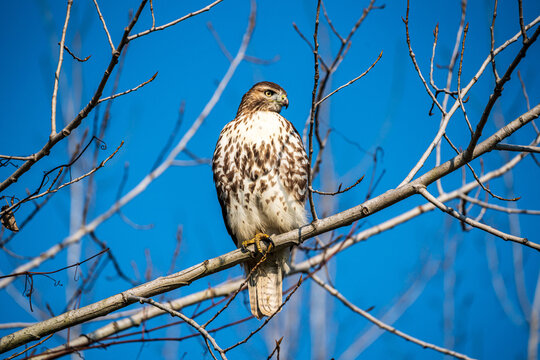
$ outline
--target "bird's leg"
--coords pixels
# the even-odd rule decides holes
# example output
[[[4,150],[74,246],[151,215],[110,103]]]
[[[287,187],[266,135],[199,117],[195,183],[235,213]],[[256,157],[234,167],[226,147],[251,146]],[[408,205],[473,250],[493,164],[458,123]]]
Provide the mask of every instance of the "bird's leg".
[[[269,242],[270,243],[267,250],[268,252],[272,247],[276,247],[275,246],[269,235],[268,235],[264,233],[257,233],[254,238],[242,242],[241,246],[242,248],[247,250],[247,246],[253,244],[255,244],[256,252],[262,254],[263,252],[260,244],[261,240],[265,240]]]

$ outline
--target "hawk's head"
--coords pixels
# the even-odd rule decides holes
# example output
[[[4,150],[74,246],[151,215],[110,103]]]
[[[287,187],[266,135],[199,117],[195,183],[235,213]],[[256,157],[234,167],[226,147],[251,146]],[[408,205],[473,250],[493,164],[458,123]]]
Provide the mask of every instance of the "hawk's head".
[[[288,107],[288,99],[285,90],[275,83],[269,82],[259,82],[252,87],[243,97],[237,113],[237,115],[258,111],[271,111],[279,113],[283,106]]]

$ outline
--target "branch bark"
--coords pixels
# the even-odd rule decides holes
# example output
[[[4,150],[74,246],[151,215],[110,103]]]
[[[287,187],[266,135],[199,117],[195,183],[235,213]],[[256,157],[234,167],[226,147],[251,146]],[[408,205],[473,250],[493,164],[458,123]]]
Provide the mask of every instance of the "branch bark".
[[[211,259],[174,274],[159,278],[92,304],[65,313],[29,327],[8,335],[0,339],[0,353],[2,353],[47,335],[94,318],[105,315],[134,303],[130,296],[150,297],[170,291],[189,284],[196,280],[231,267],[251,258],[250,252],[238,249],[221,256]],[[322,233],[352,224],[353,222],[371,215],[417,193],[415,187],[419,185],[427,186],[442,177],[449,174],[463,166],[469,161],[464,152],[429,171],[410,183],[388,191],[357,206],[283,234],[274,237],[273,241],[277,249],[298,244],[307,239]],[[472,153],[472,160],[492,150],[501,141],[540,115],[540,103],[533,108],[505,126],[477,146]]]

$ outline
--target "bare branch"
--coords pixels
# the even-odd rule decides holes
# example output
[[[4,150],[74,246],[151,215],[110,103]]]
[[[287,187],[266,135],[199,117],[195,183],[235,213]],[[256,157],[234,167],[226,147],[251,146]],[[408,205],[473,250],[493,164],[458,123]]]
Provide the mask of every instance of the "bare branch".
[[[42,344],[53,336],[55,334],[52,334],[42,339],[38,342],[35,344],[30,346],[19,352],[12,355],[5,359],[6,360],[10,360],[23,354],[29,350],[30,350]]]
[[[207,23],[207,27],[213,36],[220,49],[229,61],[229,62],[233,60],[232,56],[226,47],[221,40],[218,33],[217,32],[213,27],[212,23],[209,20]]]
[[[63,59],[64,48],[66,33],[69,21],[71,8],[74,0],[68,0],[65,20],[62,32],[60,44],[59,58],[58,60],[53,89],[51,109],[51,132],[49,138],[52,139],[56,134],[56,108],[57,100],[58,86]]]
[[[520,209],[505,207],[492,204],[473,198],[464,194],[458,196],[471,203],[476,204],[484,208],[491,209],[512,214],[521,214],[536,215],[540,215],[540,210],[536,210]]]
[[[139,16],[147,1],[148,0],[142,0],[132,19],[124,30],[122,38],[117,48],[113,53],[110,61],[98,86],[91,99],[87,104],[77,115],[74,119],[65,126],[63,130],[52,137],[50,137],[48,142],[39,151],[34,154],[32,159],[27,161],[22,165],[0,184],[0,193],[8,187],[18,180],[20,176],[30,170],[35,163],[45,156],[49,155],[52,148],[59,142],[71,134],[71,132],[79,126],[84,118],[94,109],[113,70],[118,62],[119,57],[128,42],[128,36],[138,20]],[[68,1],[72,4],[72,0]],[[60,47],[63,51],[63,46]]]
[[[112,53],[113,52],[115,51],[115,47],[113,43],[105,21],[101,13],[100,9],[98,5],[97,0],[93,0],[95,6],[99,16],[100,20],[101,21],[105,32],[107,36],[108,41],[111,48]]]
[[[315,106],[319,106],[320,104],[343,88],[344,88],[352,84],[367,74],[375,65],[380,59],[382,57],[383,51],[381,51],[379,55],[375,61],[367,70],[357,77],[351,80],[345,84],[339,87],[338,88],[327,95],[322,99],[317,102],[316,102]]]
[[[519,69],[517,72],[521,85],[522,89],[522,90],[526,103],[527,108],[529,111],[530,107],[530,104],[529,99],[524,82],[521,76],[521,73]],[[537,128],[537,132],[538,134],[538,130]]]
[[[137,301],[141,303],[147,303],[160,309],[174,316],[181,318],[185,322],[190,325],[198,331],[205,339],[211,343],[213,347],[220,355],[222,359],[226,360],[227,358],[224,351],[221,349],[213,337],[202,327],[196,322],[192,319],[186,316],[180,312],[173,309],[165,306],[160,303],[155,301],[152,299],[132,295],[128,296],[128,300],[133,300]],[[209,347],[208,348],[213,358],[216,359]]]
[[[64,45],[64,48],[73,58],[79,62],[85,62],[90,59],[91,55],[88,56],[84,58],[80,58],[76,56],[73,52],[71,52],[67,45]],[[60,45],[60,43],[57,44]]]
[[[311,191],[314,193],[322,195],[328,195],[333,196],[335,195],[344,193],[350,190],[360,183],[363,180],[364,176],[363,176],[357,180],[354,184],[342,190],[341,189],[342,184],[340,184],[337,191],[335,192],[326,192],[315,190],[314,189],[310,187],[310,191]]]
[[[237,68],[243,59],[255,25],[256,11],[255,3],[253,3],[249,19],[247,28],[236,56],[214,92],[212,96],[192,125],[162,163],[145,177],[130,191],[120,199],[110,206],[110,208],[92,221],[84,225],[61,242],[53,246],[31,261],[18,267],[16,271],[25,271],[37,266],[46,260],[54,256],[60,251],[74,243],[78,243],[83,236],[93,231],[103,222],[111,217],[121,208],[132,200],[146,189],[153,181],[164,173],[171,165],[179,153],[185,150],[188,143],[208,116],[219,100],[222,94]],[[0,288],[7,285],[10,279],[6,279],[0,282]]]
[[[14,156],[4,155],[0,155],[1,160],[2,159],[13,160],[17,160],[26,161],[31,160],[35,157],[33,156]]]
[[[104,98],[99,99],[97,102],[98,104],[105,101],[111,100],[118,97],[125,95],[137,90],[142,87],[153,81],[156,77],[158,73],[157,71],[150,79],[144,82],[133,88],[120,93],[115,94]]]
[[[302,276],[300,276],[296,285],[289,294],[288,294],[283,302],[273,314],[267,317],[261,325],[256,329],[251,332],[247,337],[233,345],[225,349],[224,351],[227,352],[242,344],[247,342],[250,338],[262,329],[275,315],[281,311],[281,310],[286,304],[290,299],[291,297],[296,291],[299,288],[303,281]]]
[[[495,0],[493,13],[492,18],[492,22],[490,28],[491,45],[490,50],[490,54],[492,67],[495,80],[497,83],[500,79],[496,67],[494,49],[495,40],[494,35],[495,20],[497,15],[497,12],[498,0]]]
[[[522,0],[518,0],[519,16],[519,23],[521,31],[523,43],[525,43],[528,39],[526,32],[525,25],[524,27],[523,9]]]
[[[434,104],[436,104],[443,116],[447,115],[445,110],[438,101],[435,96],[432,92],[423,76],[418,64],[416,60],[416,57],[412,49],[411,42],[409,34],[409,0],[407,0],[406,18],[402,19],[405,25],[406,31],[406,39],[409,51],[409,55],[413,63],[415,69],[424,85],[425,89],[428,93],[432,100]]]
[[[238,249],[221,256],[207,260],[177,273],[157,279],[100,301],[44,321],[30,327],[8,335],[0,339],[0,352],[9,350],[26,343],[38,336],[44,336],[74,325],[112,312],[129,305],[133,301],[127,301],[126,296],[132,295],[136,296],[149,297],[178,288],[213,273],[224,270],[251,258],[251,253]],[[340,227],[346,226],[369,215],[373,214],[417,193],[416,188],[421,185],[426,186],[461,167],[466,163],[465,155],[462,154],[429,171],[411,183],[396,189],[391,190],[352,208],[283,234],[272,237],[277,250],[278,249],[298,244],[304,240]],[[511,122],[481,143],[475,147],[473,159],[479,157],[492,149],[496,144],[516,131],[540,115],[540,104],[528,112]],[[65,246],[63,242],[22,268],[33,267],[42,262],[44,258],[58,251],[56,247]],[[338,250],[342,250],[358,241],[351,240],[336,245]],[[529,242],[523,244],[536,249],[540,249],[540,245]],[[323,258],[327,259],[336,248],[332,248],[325,252]],[[7,285],[9,278],[0,283],[0,288]],[[307,261],[301,266],[309,268],[311,262]],[[73,235],[81,236],[82,229]],[[301,271],[301,267],[297,266],[294,270]],[[267,245],[261,244],[264,251]],[[316,256],[309,261],[320,258]],[[86,228],[91,227],[89,223]],[[377,227],[376,232],[381,228]]]
[[[510,151],[523,152],[540,153],[540,147],[534,146],[515,145],[509,144],[498,144],[495,146],[495,150],[501,150]]]
[[[529,48],[537,39],[540,34],[540,27],[538,27],[530,38],[522,43],[524,44],[507,69],[504,75],[496,84],[492,94],[489,98],[487,105],[486,105],[467,148],[464,153],[467,157],[471,156],[474,149],[482,134],[483,129],[488,119],[492,109],[497,99],[501,96],[504,84],[510,80],[511,75],[520,62],[525,56]]]
[[[402,182],[397,186],[399,187],[409,183],[423,166],[425,162],[437,144],[438,144],[445,133],[448,123],[450,119],[459,106],[459,102],[457,100],[452,107],[443,118],[437,134],[417,163]],[[521,33],[519,32],[496,49],[493,53],[493,55],[488,56],[480,67],[480,68],[470,81],[462,90],[462,95],[465,96],[483,73],[490,62],[492,57],[496,55],[505,49],[520,37]],[[525,27],[528,29],[534,26],[540,22],[540,16],[539,16]],[[515,60],[519,58],[521,59],[519,53]]]
[[[309,127],[308,146],[308,162],[309,166],[308,177],[308,198],[313,222],[316,222],[318,219],[313,199],[313,194],[310,189],[312,188],[312,176],[311,172],[313,152],[313,132],[315,124],[315,113],[317,109],[316,100],[319,79],[318,46],[318,35],[319,19],[321,0],[318,0],[317,5],[315,25],[314,33],[313,37],[314,41],[314,48],[313,52],[314,56],[314,83],[312,93],[312,101],[311,106]]]
[[[51,184],[47,190],[41,193],[31,196],[27,197],[12,205],[9,208],[3,209],[1,213],[7,212],[19,206],[23,203],[40,198],[49,194],[55,193],[61,189],[72,184],[80,181],[89,176],[93,174],[103,167],[113,157],[114,157],[121,147],[123,146],[124,142],[122,141],[115,151],[100,163],[99,165],[88,172],[78,177],[55,188],[52,188],[56,181],[62,171],[62,167],[61,166],[60,171],[55,179]]]
[[[299,29],[295,23],[293,21],[293,27],[295,30],[299,35],[306,43],[310,48],[313,51],[311,52],[315,51],[313,46],[309,41],[303,34]],[[330,68],[328,67],[324,61],[324,60],[318,53],[317,55],[321,64],[325,70],[325,71],[329,71]]]
[[[324,2],[322,2],[322,7],[324,16],[327,21],[327,22],[331,29],[337,37],[338,37],[342,44],[344,44],[346,41],[338,32],[335,28],[327,13],[326,9],[324,5]]]
[[[428,192],[424,185],[420,185],[415,186],[418,193],[422,195],[424,198],[432,203],[441,210],[458,219],[474,227],[481,229],[485,231],[501,238],[504,240],[516,242],[521,244],[525,244],[540,251],[540,244],[530,243],[526,238],[522,238],[508,234],[489,226],[479,222],[467,217],[441,202]]]
[[[153,6],[153,0],[150,0],[150,8],[152,20],[152,28],[155,28],[155,18]]]
[[[476,181],[478,182],[482,189],[486,192],[491,196],[499,200],[506,201],[516,201],[520,199],[519,197],[515,198],[504,198],[495,194],[487,187],[482,183],[470,163],[465,164],[467,165]],[[445,133],[444,137],[456,153],[459,154],[459,151],[454,145]]]
[[[448,349],[423,341],[405,333],[385,323],[371,315],[366,311],[361,309],[349,301],[333,287],[323,281],[315,275],[311,276],[315,282],[353,311],[357,313],[381,328],[406,340],[416,344],[424,348],[428,348],[439,352],[443,354],[449,355],[459,359],[472,360],[472,358],[449,349]]]
[[[197,11],[188,14],[182,17],[161,26],[155,27],[153,22],[152,28],[146,30],[128,37],[128,41],[130,41],[153,32],[163,30],[169,27],[177,24],[192,17],[208,11],[213,7],[224,0],[216,0],[216,1]]]

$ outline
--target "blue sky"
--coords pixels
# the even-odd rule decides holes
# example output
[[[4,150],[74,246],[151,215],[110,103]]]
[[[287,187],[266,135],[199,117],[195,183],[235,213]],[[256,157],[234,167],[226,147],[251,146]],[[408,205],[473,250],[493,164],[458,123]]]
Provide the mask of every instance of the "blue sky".
[[[405,41],[405,1],[388,1],[384,9],[372,11],[356,34],[349,52],[327,90],[334,89],[363,72],[383,50],[382,59],[366,77],[332,97],[322,111],[322,126],[333,130],[322,176],[314,185],[328,191],[366,175],[366,180],[350,192],[333,199],[328,211],[334,213],[361,203],[367,193],[372,166],[369,154],[380,146],[384,152],[376,171],[384,173],[374,195],[397,186],[420,157],[438,129],[440,116],[427,116],[431,102],[413,68]],[[230,53],[236,54],[247,24],[249,1],[226,0],[210,11],[167,29],[131,42],[118,86],[119,92],[133,87],[159,72],[155,81],[132,94],[116,99],[112,105],[110,125],[103,140],[108,148],[98,154],[103,160],[124,140],[124,147],[96,176],[97,191],[88,217],[90,221],[114,204],[126,162],[130,164],[126,190],[131,189],[148,173],[177,121],[179,104],[185,100],[185,115],[177,141],[202,110],[229,64],[206,25],[210,21]],[[345,251],[329,266],[336,288],[361,308],[375,307],[373,315],[381,315],[410,287],[427,260],[444,261],[445,242],[457,242],[456,260],[449,269],[455,273],[455,350],[480,358],[524,358],[529,328],[513,324],[505,314],[494,293],[486,257],[486,241],[494,244],[498,252],[500,272],[509,290],[510,303],[518,309],[512,262],[512,245],[478,230],[462,233],[459,224],[434,211]],[[172,167],[122,210],[137,224],[153,224],[152,230],[135,230],[116,215],[101,225],[96,233],[101,240],[106,241],[128,275],[144,274],[150,253],[153,279],[166,273],[170,267],[178,225],[183,225],[183,240],[175,271],[234,249],[221,218],[209,166]],[[65,14],[65,2],[38,0],[29,3],[3,2],[0,25],[4,55],[0,58],[2,119],[0,154],[27,155],[42,147],[50,131],[50,104],[60,36]],[[255,82],[266,80],[278,83],[288,92],[290,107],[283,113],[301,133],[310,107],[313,73],[313,54],[292,28],[293,21],[311,40],[316,1],[257,2],[257,24],[247,54],[263,59],[280,59],[267,65],[243,62],[216,106],[187,148],[202,158],[210,158],[221,128],[233,118],[242,95]],[[81,57],[92,56],[81,65],[66,54],[60,83],[57,124],[72,117],[89,100],[109,61],[110,49],[92,1],[75,1],[65,43]],[[452,51],[460,15],[460,1],[412,1],[410,19],[412,45],[424,76],[428,76],[434,26],[439,23],[439,42],[435,63],[446,64]],[[60,191],[39,215],[8,244],[11,251],[33,257],[69,235],[70,191]],[[395,324],[397,328],[429,342],[444,346],[443,325],[444,275],[440,270],[427,283],[420,296]],[[493,4],[488,1],[471,1],[466,12],[469,25],[462,77],[468,81],[489,53],[489,29]],[[326,358],[338,357],[370,324],[336,302],[328,310]],[[201,357],[201,347],[197,340],[187,340],[177,345],[158,343],[113,346],[107,350],[86,351],[85,359],[119,356],[153,358],[188,351],[187,359]],[[395,358],[432,359],[436,354],[386,333],[362,355],[364,359]],[[514,188],[519,208],[539,208],[540,193],[538,185],[539,169],[529,157],[515,169]],[[484,134],[495,132],[497,116],[507,123],[527,110],[516,74],[496,106]],[[44,159],[7,191],[20,197],[39,183],[41,173],[67,160],[67,141],[63,141]],[[300,296],[302,329],[297,340],[299,358],[314,357],[315,342],[309,324],[310,296],[324,296],[329,303],[333,300],[304,284]],[[327,10],[339,32],[345,36],[368,3],[364,1],[328,1]],[[99,3],[114,42],[118,42],[135,1]],[[55,314],[63,312],[66,288],[43,278],[36,280],[35,306],[50,304]],[[520,30],[514,1],[500,1],[495,33],[497,46]],[[114,268],[109,264],[91,292],[83,297],[82,304],[88,304],[128,288],[129,284],[115,278]],[[537,60],[540,52],[536,43],[520,66],[532,107],[539,101],[540,85]],[[205,6],[207,2],[155,1],[156,24],[162,24]],[[473,125],[478,121],[494,83],[489,70],[471,91],[467,111]],[[16,305],[5,290],[0,291],[1,321],[35,321],[26,304]],[[221,282],[241,274],[237,267],[212,276],[166,295],[171,299]],[[532,299],[540,265],[534,250],[522,249],[528,297]],[[424,202],[419,198],[412,198],[368,218],[361,229],[375,225]],[[339,43],[324,20],[320,21],[320,53],[326,60],[336,53]],[[220,333],[215,339],[226,347],[258,326],[255,319]],[[466,146],[469,136],[462,114],[455,114],[447,134],[459,146]],[[235,358],[249,358],[254,354],[269,355],[262,337],[255,337],[245,348],[230,355]],[[521,234],[538,243],[538,218],[521,216]],[[216,326],[248,315],[243,298],[216,322]],[[510,232],[507,215],[488,211],[484,222]],[[0,271],[7,273],[23,262],[0,252]],[[534,130],[527,126],[507,142],[522,145],[531,141]],[[524,1],[525,23],[532,21],[540,12],[539,2]],[[44,271],[66,266],[66,251],[39,267]],[[493,151],[484,158],[486,172],[502,165],[502,155]],[[513,59],[520,43],[511,46],[499,57],[499,71]],[[82,241],[82,259],[99,251],[87,236]],[[134,32],[142,31],[151,24],[150,11],[146,8]],[[461,170],[443,182],[448,191],[461,184]],[[77,139],[94,122],[94,111],[72,136]],[[489,184],[499,195],[508,196],[501,178]],[[446,72],[435,70],[435,81],[443,88]],[[190,332],[184,327],[168,331],[176,337]],[[22,218],[33,208],[28,203],[16,216]],[[14,291],[23,292],[24,281],[16,281]],[[67,285],[68,272],[54,278]],[[453,156],[452,150],[444,146],[443,159]],[[420,174],[435,165],[432,156]],[[49,347],[62,343],[61,337],[52,338]],[[86,172],[90,165],[88,158],[79,164]],[[0,168],[3,179],[13,168]],[[321,214],[324,200],[315,196]],[[97,326],[91,323],[82,331],[90,331]],[[111,93],[112,80],[103,94]],[[155,326],[169,319],[149,323]]]

